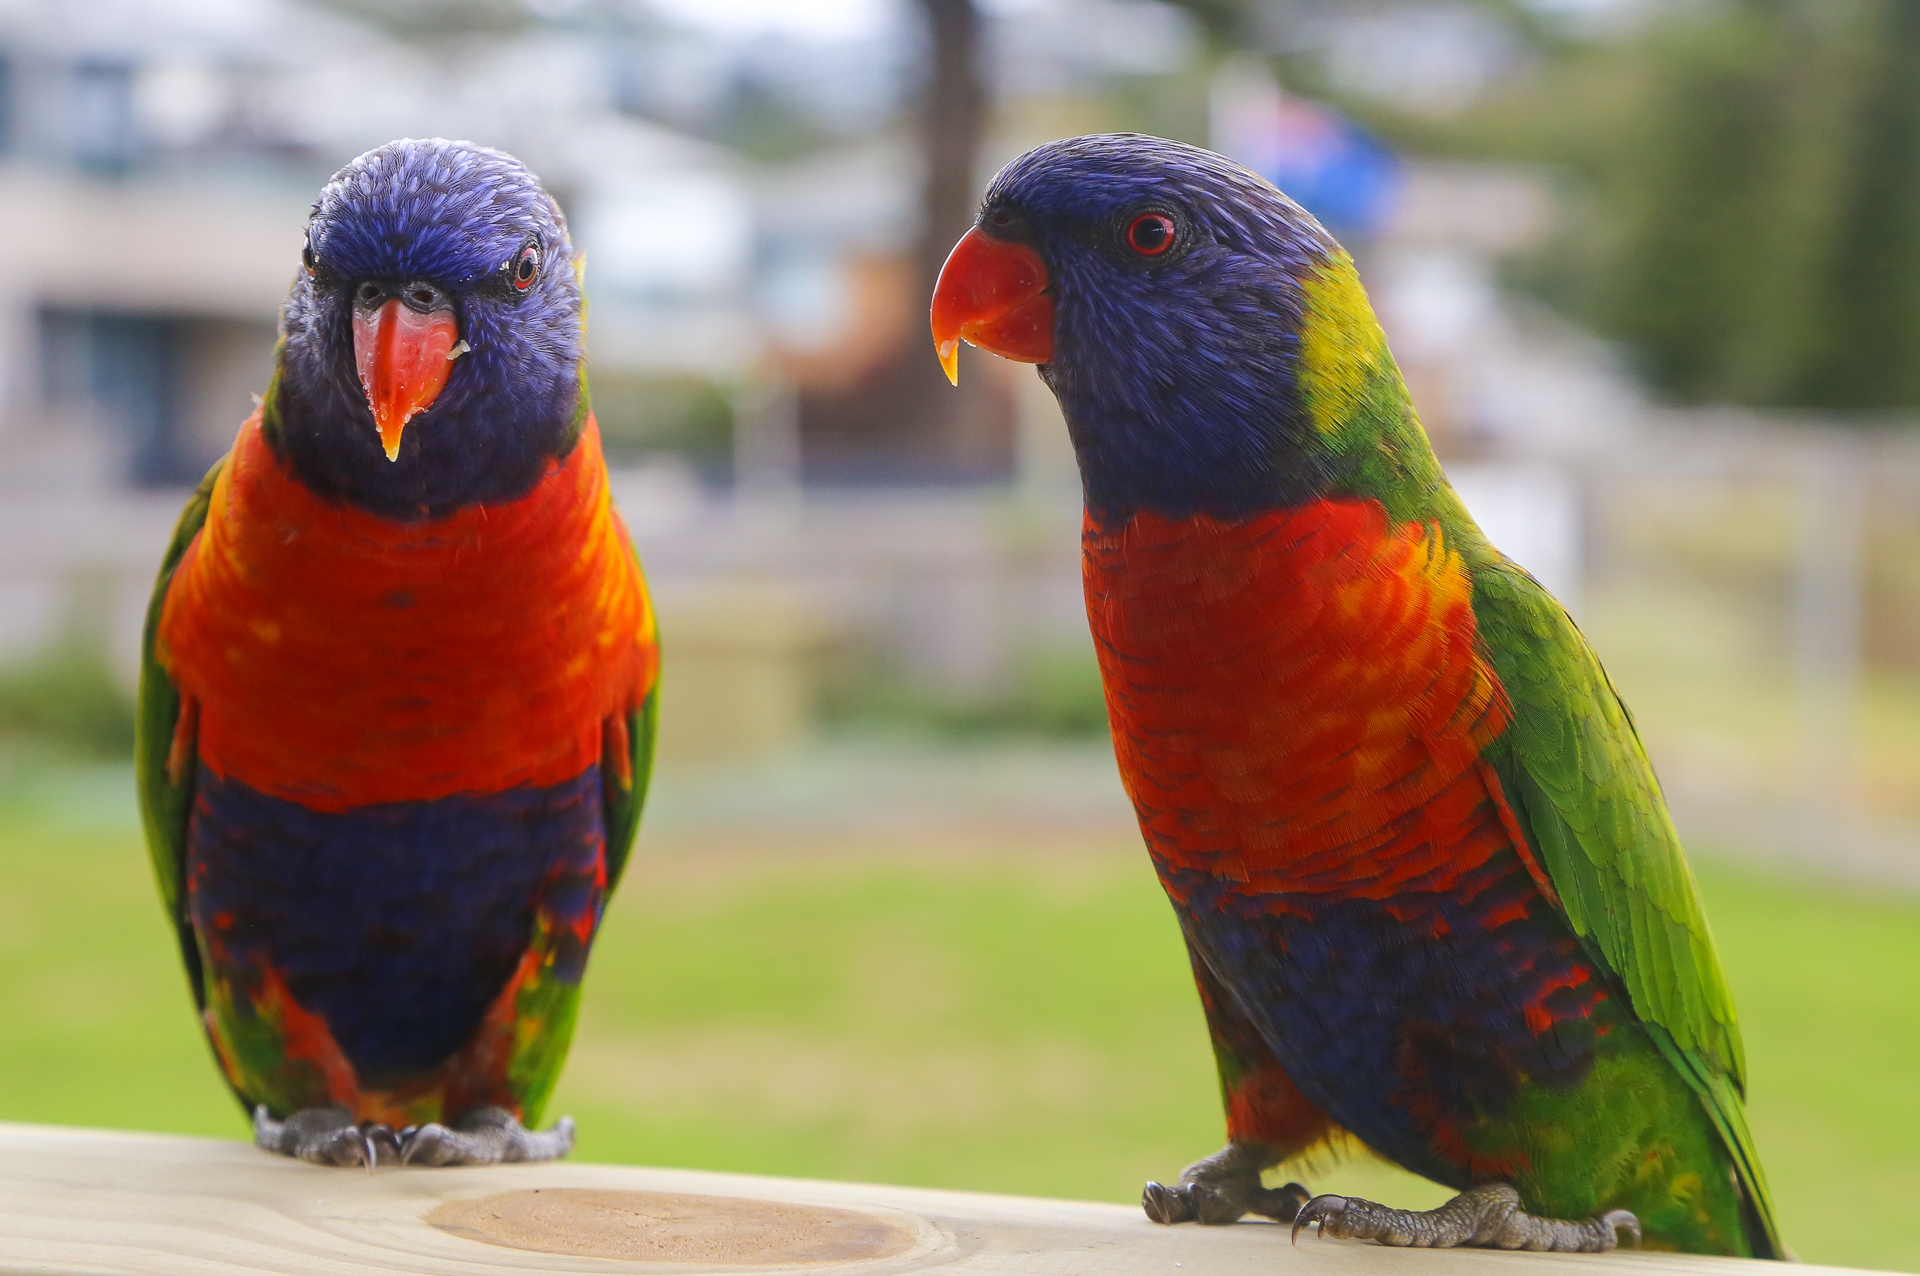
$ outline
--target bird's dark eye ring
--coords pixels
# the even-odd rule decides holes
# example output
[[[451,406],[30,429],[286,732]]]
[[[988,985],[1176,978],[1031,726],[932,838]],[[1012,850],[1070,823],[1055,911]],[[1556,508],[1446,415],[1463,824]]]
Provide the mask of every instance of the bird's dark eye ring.
[[[304,271],[310,277],[317,276],[318,260],[317,256],[310,242],[303,245],[301,256]]]
[[[1176,235],[1176,226],[1173,219],[1162,213],[1146,213],[1135,218],[1128,227],[1125,236],[1128,247],[1138,254],[1151,257],[1163,254],[1173,245]]]
[[[516,291],[525,292],[530,288],[538,277],[540,264],[540,252],[534,244],[526,244],[509,264],[509,281]]]

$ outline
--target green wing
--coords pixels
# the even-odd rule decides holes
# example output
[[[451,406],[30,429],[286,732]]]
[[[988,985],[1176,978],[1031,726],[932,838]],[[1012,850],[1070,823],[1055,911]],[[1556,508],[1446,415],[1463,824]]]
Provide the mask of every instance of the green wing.
[[[659,680],[656,672],[654,684],[640,705],[628,713],[626,727],[627,765],[609,755],[618,739],[610,732],[602,762],[607,892],[610,897],[626,866],[635,839],[649,784],[657,729]],[[645,581],[637,551],[629,540],[624,547],[636,576]]]
[[[1744,1114],[1745,1063],[1733,1003],[1695,886],[1655,776],[1627,710],[1571,617],[1531,576],[1490,550],[1472,568],[1474,605],[1481,638],[1512,703],[1513,724],[1488,751],[1514,812],[1588,952],[1616,977],[1657,1046],[1696,1091],[1730,1153],[1758,1221],[1777,1255],[1782,1251],[1773,1208]]]
[[[156,657],[155,643],[166,595],[178,563],[206,521],[213,485],[226,462],[223,458],[203,478],[183,512],[163,558],[146,617],[143,635],[135,756],[138,797],[150,854],[164,908],[175,930],[197,1007],[204,1008],[205,996],[199,949],[187,915],[184,880],[187,827],[193,796],[194,774],[190,739],[184,764],[175,771],[168,766],[182,708],[178,691]]]
[[[605,730],[601,765],[607,897],[611,897],[629,861],[647,791],[654,752],[657,719],[658,679],[642,702],[625,717],[625,767],[613,751],[621,746],[620,732]],[[537,1124],[560,1074],[576,1021],[581,988],[579,981],[540,979],[522,993],[517,1010],[523,1026],[509,1071],[512,1088],[521,1097],[523,1121]],[[539,1024],[539,1031],[525,1031],[526,1024]]]
[[[626,783],[621,782],[616,760],[608,756],[602,763],[607,889],[609,897],[622,875],[634,843],[649,782],[657,723],[658,682],[639,707],[628,714],[627,723],[628,762]]]

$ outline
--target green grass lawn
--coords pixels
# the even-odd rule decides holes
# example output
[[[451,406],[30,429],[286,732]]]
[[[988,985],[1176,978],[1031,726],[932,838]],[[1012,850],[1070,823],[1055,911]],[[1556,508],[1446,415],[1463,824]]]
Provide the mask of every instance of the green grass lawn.
[[[596,950],[579,1037],[554,1107],[578,1117],[582,1158],[1120,1200],[1218,1145],[1222,1130],[1203,1029],[1174,926],[1142,853],[1123,836],[961,835],[765,844],[680,834],[644,841]],[[1711,861],[1700,875],[1743,1012],[1753,1076],[1752,1116],[1791,1242],[1810,1261],[1920,1270],[1920,932],[1920,899],[1849,894]],[[15,781],[0,807],[0,1118],[241,1136],[245,1128],[202,1043],[149,879],[121,770]],[[1309,1185],[1430,1205],[1445,1193],[1377,1165],[1324,1169]]]

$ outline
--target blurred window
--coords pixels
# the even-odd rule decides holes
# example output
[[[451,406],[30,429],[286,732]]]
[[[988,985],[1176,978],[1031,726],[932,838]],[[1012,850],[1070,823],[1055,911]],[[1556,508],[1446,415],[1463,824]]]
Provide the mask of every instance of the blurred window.
[[[185,321],[171,316],[88,311],[46,311],[41,316],[43,390],[51,407],[80,415],[115,433],[126,450],[129,480],[139,485],[169,485],[197,481],[207,461],[181,432],[178,377]]]
[[[69,138],[74,162],[83,169],[107,176],[120,176],[131,167],[136,156],[133,67],[128,63],[113,61],[82,61],[72,67],[69,125]]]

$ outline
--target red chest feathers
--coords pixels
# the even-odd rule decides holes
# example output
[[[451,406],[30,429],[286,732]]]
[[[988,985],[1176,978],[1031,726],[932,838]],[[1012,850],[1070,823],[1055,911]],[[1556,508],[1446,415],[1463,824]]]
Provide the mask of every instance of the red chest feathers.
[[[1183,867],[1241,883],[1251,892],[1327,891],[1381,898],[1412,884],[1439,887],[1515,843],[1497,780],[1479,753],[1504,728],[1510,714],[1496,678],[1477,649],[1470,583],[1464,565],[1434,524],[1391,525],[1376,501],[1331,500],[1231,522],[1140,514],[1113,529],[1088,524],[1084,539],[1084,573],[1090,622],[1100,658],[1121,770],[1162,873]]]
[[[657,670],[653,619],[639,571],[608,495],[597,432],[590,420],[580,443],[523,499],[422,524],[399,524],[319,500],[283,469],[261,435],[257,416],[244,427],[213,493],[206,525],[183,559],[168,590],[159,633],[158,657],[198,715],[198,750],[202,763],[265,792],[324,809],[559,783],[599,760],[604,720],[642,700]]]

